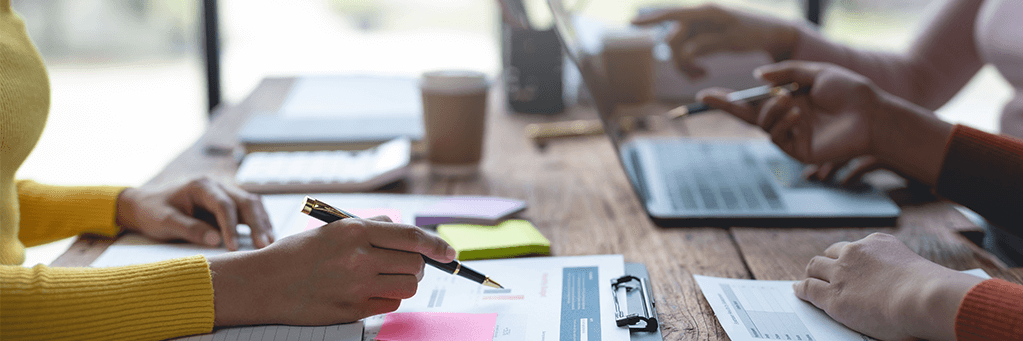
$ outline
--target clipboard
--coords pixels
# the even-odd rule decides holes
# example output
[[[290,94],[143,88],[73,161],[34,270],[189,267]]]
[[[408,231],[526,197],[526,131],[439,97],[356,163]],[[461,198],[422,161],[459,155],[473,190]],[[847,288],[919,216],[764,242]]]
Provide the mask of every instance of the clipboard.
[[[627,262],[624,264],[625,270],[625,275],[611,281],[613,300],[615,307],[616,323],[620,328],[630,328],[630,339],[634,341],[663,341],[656,310],[656,303],[650,285],[649,274],[644,264]]]

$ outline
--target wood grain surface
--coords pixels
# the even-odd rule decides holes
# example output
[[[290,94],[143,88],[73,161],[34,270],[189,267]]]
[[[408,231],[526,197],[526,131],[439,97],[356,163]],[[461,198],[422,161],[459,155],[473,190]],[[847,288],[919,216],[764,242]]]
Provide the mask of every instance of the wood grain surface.
[[[501,196],[525,200],[530,208],[521,215],[532,221],[551,242],[552,255],[624,254],[626,261],[645,263],[650,273],[665,340],[723,340],[727,338],[691,275],[696,274],[725,277],[782,280],[800,280],[807,261],[836,241],[855,240],[877,231],[895,234],[923,256],[954,269],[983,268],[994,276],[1023,283],[1023,269],[1006,269],[1004,265],[963,237],[956,231],[977,229],[945,201],[900,199],[904,212],[896,227],[867,229],[863,228],[661,228],[652,224],[632,190],[608,140],[603,135],[555,140],[540,149],[522,133],[528,123],[596,118],[594,110],[581,105],[555,116],[506,113],[501,89],[494,89],[490,96],[482,170],[478,176],[461,179],[431,177],[427,164],[415,163],[407,181],[386,191],[415,194],[469,194]],[[148,185],[167,185],[203,176],[231,182],[239,160],[233,155],[210,155],[209,147],[241,150],[235,134],[248,116],[278,109],[294,82],[292,78],[265,79],[243,103],[219,112],[202,138],[172,161]],[[758,130],[718,112],[673,122],[651,116],[646,122],[659,133],[697,137],[765,138]],[[112,241],[85,236],[53,264],[59,266],[85,266],[91,263]],[[663,111],[661,106],[642,110]]]

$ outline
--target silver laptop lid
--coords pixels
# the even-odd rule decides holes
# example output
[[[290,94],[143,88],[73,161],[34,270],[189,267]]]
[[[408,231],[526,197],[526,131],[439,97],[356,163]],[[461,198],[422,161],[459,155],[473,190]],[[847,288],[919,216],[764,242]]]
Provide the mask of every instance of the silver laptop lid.
[[[617,105],[615,97],[611,95],[610,84],[600,56],[601,52],[600,47],[585,47],[580,32],[576,26],[576,16],[566,7],[565,0],[547,0],[548,4],[551,9],[558,36],[569,58],[578,69],[586,89],[592,98],[605,132],[612,142],[616,153],[618,153],[626,131],[621,126],[620,122],[614,118]]]

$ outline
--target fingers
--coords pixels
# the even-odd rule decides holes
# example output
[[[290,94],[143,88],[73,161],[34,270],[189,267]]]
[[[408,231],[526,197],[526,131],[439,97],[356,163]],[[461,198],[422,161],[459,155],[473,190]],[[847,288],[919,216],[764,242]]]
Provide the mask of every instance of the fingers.
[[[241,222],[247,224],[251,230],[251,237],[253,244],[257,249],[269,246],[275,239],[270,221],[268,215],[262,202],[260,196],[248,192],[230,185],[226,185],[222,186],[237,206],[237,211],[241,218]]]
[[[870,156],[866,156],[852,167],[842,178],[838,179],[840,186],[850,186],[859,183],[866,174],[883,167],[881,163],[875,158]]]
[[[362,306],[363,314],[360,318],[392,312],[398,309],[402,300],[398,299],[384,298],[371,298]]]
[[[379,274],[394,274],[417,275],[422,271],[425,263],[421,254],[417,253],[392,250],[388,249],[374,248],[369,252],[377,264],[374,268],[376,268]]]
[[[418,279],[412,275],[377,275],[374,279],[374,283],[369,296],[373,297],[399,299],[406,299],[415,295],[418,285]]]
[[[368,220],[371,220],[383,222],[392,222],[392,221],[389,216],[383,215],[380,215],[376,216],[368,218]]]
[[[712,5],[698,6],[700,7],[669,9],[663,10],[638,16],[632,20],[632,24],[637,25],[648,25],[657,24],[666,21],[677,21],[683,24],[693,20],[710,20],[718,18],[723,14],[723,10],[719,7]]]
[[[721,88],[711,88],[700,91],[697,95],[698,100],[710,106],[727,112],[751,124],[756,124],[756,114],[752,107],[745,103],[734,103],[729,101],[727,96],[732,90]]]
[[[827,162],[813,166],[811,171],[811,167],[807,167],[807,171],[803,173],[807,179],[821,181],[829,181],[837,172],[837,171],[846,165],[848,161],[839,161],[837,162]]]
[[[829,296],[827,292],[828,283],[816,278],[808,278],[801,281],[794,283],[793,287],[795,295],[802,300],[807,301],[822,309],[825,309],[826,301]]]
[[[687,64],[700,57],[725,50],[730,43],[729,38],[726,34],[720,33],[709,33],[696,36],[683,43],[680,48],[680,53],[676,56],[679,63]]]
[[[195,218],[174,211],[165,222],[170,228],[165,230],[173,235],[168,239],[182,239],[194,244],[212,246],[218,246],[222,239],[220,233],[215,227]]]
[[[438,236],[432,235],[417,227],[409,225],[362,220],[366,224],[371,244],[376,247],[403,251],[416,252],[438,261],[449,262],[455,259],[456,251]]]
[[[835,243],[830,246],[824,251],[824,256],[835,259],[840,258],[841,250],[847,245],[851,242],[843,241]]]
[[[772,131],[776,123],[791,112],[793,108],[793,104],[791,95],[786,93],[772,97],[765,101],[761,108],[760,113],[757,118],[756,124],[768,132]]]
[[[791,61],[791,60],[759,67],[753,72],[757,77],[776,85],[781,84],[785,84],[794,82],[804,86],[812,85],[816,77],[823,69],[821,64],[801,61]]]
[[[237,207],[232,199],[220,185],[209,179],[204,178],[192,182],[186,187],[187,193],[194,203],[208,211],[215,216],[225,245],[229,250],[234,251],[238,249],[237,233],[238,213]]]
[[[797,108],[793,108],[785,113],[784,117],[777,121],[769,132],[774,143],[780,145],[786,144],[794,139],[793,128],[799,123],[802,118],[801,112]]]
[[[819,279],[828,282],[830,282],[835,269],[836,259],[822,256],[814,256],[808,263],[806,269],[806,277]]]

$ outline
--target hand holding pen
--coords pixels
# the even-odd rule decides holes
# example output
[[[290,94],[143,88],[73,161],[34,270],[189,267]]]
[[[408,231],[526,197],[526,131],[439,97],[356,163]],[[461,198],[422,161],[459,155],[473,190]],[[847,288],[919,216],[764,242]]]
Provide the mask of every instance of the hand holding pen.
[[[724,89],[716,88],[708,89],[700,92],[697,97],[701,99],[701,101],[676,108],[669,111],[668,116],[672,119],[682,118],[690,115],[697,114],[709,111],[714,109],[706,103],[706,99],[710,96],[719,95],[716,97],[709,97],[711,101],[718,100],[718,104],[730,107],[737,106],[757,106],[767,99],[785,94],[794,95],[804,94],[810,90],[808,86],[801,86],[795,82],[774,86],[768,85],[742,90],[730,92]]]
[[[500,284],[486,276],[463,265],[458,261],[454,259],[454,250],[449,248],[448,257],[454,260],[446,263],[438,261],[424,255],[421,257],[426,263],[450,274],[460,276],[489,287],[498,288],[504,288]],[[320,220],[329,223],[343,219],[350,218],[359,218],[359,217],[340,209],[331,206],[323,202],[307,196],[302,207],[302,212]],[[429,236],[420,236],[421,239]]]

